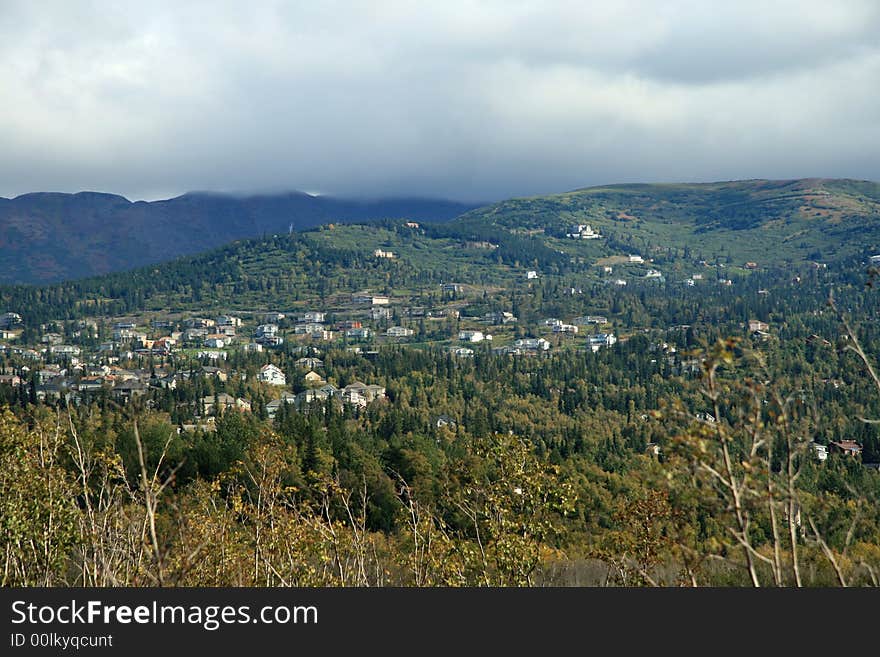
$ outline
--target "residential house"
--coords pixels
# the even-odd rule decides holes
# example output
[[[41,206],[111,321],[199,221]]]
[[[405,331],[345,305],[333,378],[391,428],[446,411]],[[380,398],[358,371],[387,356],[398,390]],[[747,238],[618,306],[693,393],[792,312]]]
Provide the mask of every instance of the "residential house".
[[[814,441],[810,443],[810,449],[811,449],[818,461],[826,461],[828,457],[828,447]]]
[[[197,353],[197,358],[202,359],[204,358],[212,360],[226,360],[228,356],[225,351],[211,350],[199,350]]]
[[[120,401],[129,401],[143,395],[148,389],[144,383],[136,379],[116,381],[111,391],[113,396]]]
[[[251,403],[243,399],[234,397],[226,393],[217,393],[219,394],[206,396],[201,399],[202,415],[208,415],[217,411],[224,412],[231,410],[243,412],[251,412]]]
[[[597,239],[601,238],[601,235],[595,232],[589,224],[585,225],[578,225],[570,229],[566,236],[573,239]]]
[[[359,381],[355,381],[344,388],[341,392],[342,399],[349,403],[361,406],[365,406],[370,403],[377,400],[384,399],[386,391],[384,387],[372,384],[368,385]]]
[[[209,366],[205,365],[200,368],[199,372],[202,376],[215,378],[219,381],[224,383],[228,381],[228,375],[226,371],[216,366]]]
[[[437,428],[447,427],[454,430],[457,426],[456,420],[449,416],[444,414],[441,414],[434,418],[433,424]]]
[[[308,322],[295,325],[294,329],[294,333],[298,335],[310,334],[323,331],[325,327],[323,324],[314,322]]]
[[[830,452],[839,453],[849,456],[860,456],[862,452],[862,446],[852,440],[846,439],[830,443]]]
[[[296,405],[297,399],[297,395],[289,392],[283,392],[279,398],[274,399],[267,403],[265,407],[266,413],[269,419],[274,419],[281,406],[285,404]]]
[[[306,385],[321,385],[327,382],[319,375],[319,374],[313,371],[310,371],[304,375],[303,380]]]
[[[627,285],[627,281],[623,279],[616,279],[613,283],[617,286],[622,287]]]
[[[304,357],[297,360],[296,363],[297,366],[309,369],[314,369],[318,368],[323,367],[324,363],[321,359],[312,357]]]
[[[259,353],[263,351],[263,345],[256,342],[252,342],[244,345],[243,350],[250,353]]]
[[[373,331],[369,328],[350,328],[345,331],[345,337],[358,340],[367,340],[373,337]]]
[[[580,316],[582,317],[577,317],[572,320],[572,323],[576,325],[587,325],[594,324],[599,325],[608,323],[608,319],[603,316]]]
[[[529,280],[533,280],[538,278],[538,272],[534,270],[530,270],[526,272],[526,279]]]
[[[769,330],[769,324],[758,320],[749,320],[748,325],[748,330],[751,332],[765,332]]]
[[[645,262],[642,256],[640,255],[629,255],[628,258],[628,262],[633,263],[643,263]]]
[[[744,266],[745,269],[750,270],[754,270],[758,269],[758,267],[757,263],[753,262],[746,262]]]
[[[654,269],[649,269],[647,273],[645,274],[645,278],[662,278],[662,274],[663,273],[658,270]]]
[[[384,307],[375,307],[370,309],[370,316],[373,321],[379,321],[389,319],[392,317],[392,312],[390,308]]]
[[[317,311],[307,311],[299,317],[300,321],[306,323],[325,323],[326,313]]]
[[[255,331],[255,336],[259,338],[263,337],[267,337],[276,336],[279,330],[278,325],[273,323],[269,323],[265,324],[258,325]]]
[[[410,337],[414,335],[414,330],[410,328],[398,326],[393,326],[386,331],[386,335],[389,337],[399,338]]]
[[[546,339],[540,338],[525,338],[517,340],[513,343],[514,347],[524,350],[531,351],[545,351],[549,350],[551,345]]]
[[[212,335],[206,337],[203,343],[205,347],[213,349],[220,349],[224,348],[227,344],[227,338],[224,336]]]
[[[18,387],[22,385],[22,380],[19,375],[11,374],[2,374],[0,377],[0,385],[4,385],[14,387]]]
[[[600,333],[594,335],[588,336],[587,344],[593,352],[596,352],[603,347],[609,347],[616,343],[618,340],[614,334],[610,333]]]
[[[81,353],[81,348],[74,345],[58,344],[49,346],[49,354],[58,355],[79,356]]]
[[[187,328],[199,328],[206,329],[214,327],[216,324],[215,320],[210,319],[206,318],[197,317],[193,318],[190,318],[184,321],[184,326]]]
[[[518,318],[511,313],[506,311],[487,312],[483,317],[483,321],[497,325],[501,325],[516,322]]]
[[[267,324],[276,324],[280,322],[286,318],[286,314],[279,312],[268,312],[263,314],[262,321]]]
[[[378,258],[392,259],[395,258],[395,254],[393,252],[380,249],[376,249],[374,252],[374,256]]]
[[[459,357],[469,358],[474,356],[474,350],[466,347],[459,347],[451,349],[451,352],[454,356]]]
[[[22,318],[20,314],[13,312],[6,312],[0,315],[0,328],[4,328],[8,329],[16,326],[22,324]]]
[[[217,327],[227,327],[236,328],[241,326],[242,321],[239,317],[228,315],[221,315],[216,318],[215,322]]]
[[[579,330],[578,326],[571,324],[566,324],[562,323],[553,326],[553,333],[564,333],[577,334]]]
[[[441,286],[441,292],[451,292],[455,293],[463,291],[463,285],[456,283],[442,283]]]
[[[267,364],[260,369],[257,375],[258,381],[269,384],[282,386],[286,385],[286,376],[282,370],[273,364]]]
[[[475,343],[482,342],[486,337],[481,331],[469,330],[464,330],[459,332],[458,337],[459,340],[464,341]]]

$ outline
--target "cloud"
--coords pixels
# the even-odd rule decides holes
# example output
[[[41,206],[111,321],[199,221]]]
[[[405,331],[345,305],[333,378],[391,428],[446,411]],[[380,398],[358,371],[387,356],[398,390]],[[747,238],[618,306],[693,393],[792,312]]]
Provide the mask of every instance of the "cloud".
[[[234,190],[296,188],[350,195],[425,194],[477,200],[549,192],[616,181],[701,180],[760,177],[837,176],[880,179],[880,6],[876,2],[758,1],[728,2],[623,0],[615,2],[534,1],[414,3],[393,0],[308,3],[268,2],[39,2],[5,0],[0,20],[0,72],[5,82],[0,114],[0,196],[30,191],[95,189],[152,199],[194,189]]]

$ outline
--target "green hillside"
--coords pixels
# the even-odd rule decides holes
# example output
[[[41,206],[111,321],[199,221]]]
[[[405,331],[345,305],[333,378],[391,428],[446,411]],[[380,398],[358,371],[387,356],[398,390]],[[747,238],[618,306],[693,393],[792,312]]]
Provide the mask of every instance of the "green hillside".
[[[730,256],[734,261],[785,262],[838,259],[880,247],[880,185],[871,181],[803,179],[787,181],[758,180],[701,184],[646,184],[593,187],[556,195],[514,199],[469,212],[452,223],[461,226],[495,226],[519,233],[526,231],[553,239],[564,238],[565,231],[573,225],[588,223],[607,239],[574,244],[569,240],[564,248],[588,255],[610,255],[624,247],[645,254],[678,248],[705,255],[705,259]]]

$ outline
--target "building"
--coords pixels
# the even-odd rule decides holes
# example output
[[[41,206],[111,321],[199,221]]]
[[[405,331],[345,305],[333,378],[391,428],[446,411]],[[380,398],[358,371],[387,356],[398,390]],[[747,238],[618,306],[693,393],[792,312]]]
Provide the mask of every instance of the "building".
[[[282,370],[273,364],[267,364],[262,367],[257,374],[257,378],[260,382],[267,383],[271,385],[278,385],[282,386],[286,385],[286,376]]]
[[[243,399],[234,397],[226,393],[219,393],[216,395],[212,395],[201,398],[202,415],[208,415],[216,411],[225,412],[231,410],[243,412],[251,412],[251,404],[247,401]]]
[[[320,324],[325,322],[326,313],[317,311],[307,311],[299,317],[300,321],[306,323],[316,323]]]
[[[573,239],[597,239],[601,238],[601,235],[593,231],[592,227],[588,224],[586,225],[578,225],[570,229],[566,236]]]
[[[279,398],[274,399],[267,403],[265,407],[266,413],[269,419],[274,419],[281,406],[285,404],[295,405],[297,400],[297,395],[285,391]]]
[[[618,341],[614,334],[608,333],[599,333],[588,337],[587,344],[593,352],[596,352],[603,347],[610,347]]]
[[[845,439],[840,441],[830,443],[830,451],[834,453],[840,453],[849,456],[860,456],[862,452],[862,446],[852,440]]]
[[[373,333],[372,329],[368,328],[360,327],[362,328],[351,328],[346,330],[345,333],[346,337],[349,338],[359,340],[367,340],[373,338]]]
[[[750,332],[765,332],[769,330],[769,326],[767,323],[757,320],[749,320],[748,324],[748,328]]]
[[[628,262],[633,263],[644,263],[644,260],[642,256],[638,255],[629,255],[628,258]]]
[[[462,341],[470,342],[475,343],[482,342],[486,337],[481,331],[469,330],[464,330],[459,332],[458,339]]]
[[[545,351],[549,350],[551,345],[546,339],[540,338],[524,338],[516,340],[513,344],[515,348],[528,351]]]
[[[313,371],[309,371],[309,372],[305,374],[303,378],[304,382],[308,385],[320,385],[326,383],[324,379],[317,373]]]
[[[21,324],[22,322],[22,317],[18,313],[12,312],[6,312],[0,315],[0,328],[4,328],[8,329]]]
[[[237,317],[229,315],[221,315],[216,318],[215,322],[217,327],[231,327],[233,328],[240,327],[242,323],[241,319]]]
[[[386,335],[389,337],[399,338],[410,337],[414,335],[414,330],[410,328],[398,326],[393,326],[386,331]]]
[[[534,270],[530,270],[526,272],[526,279],[529,280],[537,279],[538,277],[538,272]]]
[[[810,448],[811,450],[819,461],[826,461],[828,457],[828,447],[814,441],[810,443]]]
[[[579,330],[578,326],[571,324],[560,323],[553,326],[553,333],[564,333],[577,334]]]

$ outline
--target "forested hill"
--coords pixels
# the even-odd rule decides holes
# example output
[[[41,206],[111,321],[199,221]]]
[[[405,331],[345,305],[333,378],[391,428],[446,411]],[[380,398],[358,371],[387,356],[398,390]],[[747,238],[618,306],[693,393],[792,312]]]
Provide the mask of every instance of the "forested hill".
[[[167,200],[151,202],[132,202],[122,196],[90,192],[76,194],[36,193],[0,200],[0,283],[44,283],[124,270],[206,250],[235,240],[288,231],[291,224],[299,230],[327,223],[389,218],[411,218],[417,221],[441,221],[451,219],[475,206],[451,201],[411,198],[397,198],[373,200],[350,200],[296,193],[242,197],[218,194],[192,193]]]
[[[868,250],[880,250],[880,183],[842,179],[800,179],[780,181],[754,180],[700,184],[636,184],[593,187],[555,195],[514,199],[478,208],[455,220],[458,229],[469,229],[476,235],[490,235],[496,229],[562,238],[572,225],[587,224],[621,247],[647,255],[652,248],[659,252],[666,247],[686,246],[693,253],[702,252],[707,258],[722,252],[737,260],[789,262],[808,260],[835,260]]]

